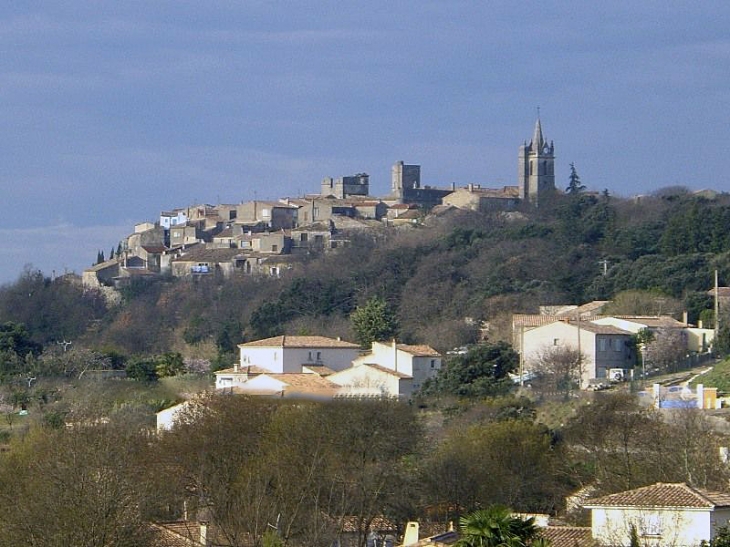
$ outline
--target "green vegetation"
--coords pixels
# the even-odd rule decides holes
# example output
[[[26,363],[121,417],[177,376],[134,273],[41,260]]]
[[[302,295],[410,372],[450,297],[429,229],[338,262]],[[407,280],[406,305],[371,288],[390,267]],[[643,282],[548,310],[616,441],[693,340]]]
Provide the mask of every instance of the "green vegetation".
[[[512,383],[507,374],[515,371],[519,362],[519,355],[506,342],[500,342],[493,344],[481,344],[473,346],[462,355],[451,356],[434,379],[427,380],[422,391],[425,396],[456,396],[474,398],[478,398],[503,394],[509,391]]]
[[[589,483],[606,494],[663,480],[714,489],[726,486],[729,472],[716,455],[728,442],[699,412],[684,410],[661,415],[629,394],[575,393],[572,385],[581,356],[549,356],[545,370],[568,400],[558,402],[536,389],[517,392],[509,377],[519,364],[510,342],[512,312],[534,313],[541,306],[614,298],[613,313],[677,313],[687,309],[691,320],[714,318],[707,292],[716,268],[724,285],[730,268],[730,243],[725,226],[730,208],[728,195],[709,201],[676,189],[633,201],[584,192],[575,172],[574,193],[556,196],[539,209],[506,214],[457,213],[428,219],[425,225],[352,237],[350,246],[305,262],[280,278],[132,279],[115,305],[66,277],[51,280],[28,268],[15,283],[0,287],[0,444],[0,526],[0,534],[11,544],[62,545],[126,544],[149,545],[146,521],[179,518],[185,501],[192,512],[204,506],[211,520],[234,545],[253,538],[271,545],[329,545],[341,534],[345,517],[355,517],[361,544],[375,516],[384,515],[401,525],[412,517],[448,521],[496,504],[527,512],[561,513],[566,495]],[[158,438],[148,436],[154,413],[210,385],[210,371],[233,364],[238,343],[280,334],[319,334],[367,343],[386,337],[452,351],[438,376],[424,387],[414,406],[387,401],[296,402],[213,396],[198,401],[175,430]],[[725,391],[730,361],[699,380]],[[730,352],[730,329],[722,327],[719,346]],[[661,363],[661,346],[656,343],[652,362]]]
[[[382,299],[375,297],[369,300],[361,307],[356,308],[354,312],[350,315],[352,326],[357,342],[364,348],[370,348],[373,341],[383,341],[393,338],[397,334],[398,328],[397,318],[386,302]]]
[[[711,371],[701,375],[694,379],[691,383],[692,387],[696,387],[697,384],[702,384],[707,387],[713,387],[717,388],[719,393],[724,394],[730,393],[730,359],[726,359],[723,361],[719,362],[713,366]]]
[[[508,545],[512,547],[525,547],[531,544],[531,540],[537,536],[539,530],[534,522],[534,518],[523,519],[512,515],[508,508],[499,506],[493,506],[487,509],[483,509],[461,517],[459,524],[461,537],[457,543],[457,547],[500,547]]]
[[[0,287],[0,324],[14,323],[40,351],[23,349],[3,357],[10,371],[24,371],[29,353],[35,358],[61,346],[149,359],[168,353],[180,353],[184,359],[206,358],[214,368],[231,366],[239,343],[267,336],[313,333],[367,341],[395,335],[405,343],[426,343],[442,351],[476,342],[479,322],[490,324],[490,342],[511,341],[509,318],[512,312],[534,313],[540,305],[584,302],[593,299],[615,299],[617,313],[690,313],[689,321],[712,317],[712,302],[707,295],[716,267],[723,278],[730,269],[730,237],[721,228],[730,216],[730,195],[708,200],[674,188],[636,201],[581,191],[577,172],[571,180],[576,191],[554,197],[538,210],[527,209],[516,215],[462,211],[443,218],[429,219],[424,226],[352,236],[348,247],[307,261],[280,279],[211,277],[206,279],[134,278],[122,290],[122,304],[109,306],[101,296],[64,277],[52,280],[29,268],[14,283]],[[377,311],[384,331],[364,333],[362,318],[366,310]],[[387,312],[373,309],[387,301]]]

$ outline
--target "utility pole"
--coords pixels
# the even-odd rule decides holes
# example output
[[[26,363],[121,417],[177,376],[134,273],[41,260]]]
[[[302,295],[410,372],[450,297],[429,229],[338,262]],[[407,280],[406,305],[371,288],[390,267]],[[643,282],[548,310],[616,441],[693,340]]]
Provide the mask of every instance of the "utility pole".
[[[719,316],[719,290],[718,271],[719,270],[715,269],[714,274],[714,319],[715,317],[714,326],[714,344],[717,344],[719,340],[719,325],[720,321]]]

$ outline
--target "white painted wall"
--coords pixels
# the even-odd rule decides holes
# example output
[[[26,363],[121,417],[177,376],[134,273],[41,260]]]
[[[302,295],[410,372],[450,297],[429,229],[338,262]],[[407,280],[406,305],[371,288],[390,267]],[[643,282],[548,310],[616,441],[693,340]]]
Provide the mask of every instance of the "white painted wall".
[[[305,348],[240,346],[240,362],[241,366],[255,365],[277,373],[300,373],[303,364],[312,364],[323,365],[335,371],[339,371],[350,367],[354,359],[358,357],[360,351],[357,347],[349,348],[315,347]]]
[[[631,524],[635,525],[642,544],[672,547],[697,547],[703,539],[709,541],[712,535],[711,511],[707,509],[685,509],[651,508],[642,509],[622,508],[592,508],[592,537],[604,545],[629,546]]]
[[[340,391],[346,395],[403,397],[408,398],[413,394],[413,382],[412,378],[402,377],[364,364],[360,364],[331,375],[326,378],[337,385],[353,389]]]

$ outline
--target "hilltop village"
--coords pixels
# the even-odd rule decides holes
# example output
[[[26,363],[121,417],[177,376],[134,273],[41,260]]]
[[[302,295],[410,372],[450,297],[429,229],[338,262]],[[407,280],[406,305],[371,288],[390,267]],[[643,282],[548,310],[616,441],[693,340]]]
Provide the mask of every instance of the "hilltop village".
[[[199,205],[162,211],[158,221],[136,224],[133,233],[124,239],[109,258],[84,271],[83,282],[86,287],[120,286],[131,277],[168,274],[177,277],[207,275],[217,273],[227,276],[237,272],[254,275],[278,276],[282,271],[293,268],[302,257],[333,250],[346,245],[352,234],[378,229],[417,224],[428,214],[435,215],[447,214],[450,209],[467,209],[479,211],[517,211],[523,206],[538,207],[541,197],[555,191],[554,145],[544,138],[540,119],[537,119],[531,141],[519,147],[517,185],[494,189],[471,183],[463,187],[436,188],[421,183],[421,165],[410,165],[398,160],[392,167],[390,196],[371,197],[369,177],[366,173],[322,179],[320,193],[271,201],[251,201],[237,204]]]
[[[395,162],[389,196],[371,197],[368,174],[323,179],[318,194],[278,200],[188,207],[163,211],[155,222],[138,224],[110,255],[79,276],[49,278],[30,270],[0,293],[0,405],[7,420],[0,437],[0,530],[13,544],[28,545],[31,537],[50,537],[40,545],[147,545],[353,547],[483,545],[482,532],[503,523],[497,545],[568,547],[606,545],[726,545],[730,512],[727,416],[730,362],[716,358],[730,353],[730,287],[720,287],[717,272],[730,269],[730,236],[725,228],[730,224],[730,196],[677,189],[630,201],[586,191],[572,168],[565,194],[556,187],[553,143],[545,140],[539,119],[531,140],[519,147],[517,185],[494,189],[475,184],[437,188],[422,184],[420,166]]]

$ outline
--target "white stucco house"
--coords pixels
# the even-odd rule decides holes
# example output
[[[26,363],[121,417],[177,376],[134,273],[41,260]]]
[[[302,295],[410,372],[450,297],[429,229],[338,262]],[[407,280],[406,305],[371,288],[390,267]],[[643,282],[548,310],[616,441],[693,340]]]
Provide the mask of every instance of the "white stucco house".
[[[560,320],[530,329],[521,334],[525,371],[535,371],[538,367],[541,354],[553,347],[563,347],[579,350],[584,357],[581,385],[585,387],[594,379],[607,379],[610,369],[619,369],[626,370],[634,367],[635,355],[632,342],[632,333],[611,325],[599,325],[592,322]]]
[[[635,334],[644,329],[657,333],[664,331],[678,331],[686,344],[688,351],[696,353],[707,353],[711,347],[714,337],[714,329],[710,329],[698,327],[692,327],[686,323],[675,319],[669,316],[609,316],[592,319],[593,324],[612,325]]]
[[[398,344],[395,340],[391,343],[373,342],[369,353],[360,356],[352,361],[352,367],[340,371],[328,377],[329,380],[346,388],[347,393],[352,396],[383,396],[408,398],[421,387],[425,380],[436,376],[442,365],[442,356],[428,345],[416,345]]]
[[[659,483],[590,500],[582,505],[591,510],[592,536],[599,544],[615,546],[630,546],[631,526],[635,527],[642,544],[651,546],[696,547],[704,540],[709,541],[715,537],[718,528],[730,523],[730,494],[694,488],[682,483]]]
[[[311,373],[266,373],[255,376],[242,385],[233,390],[234,392],[244,394],[269,396],[306,398],[315,399],[332,399],[338,394],[338,385],[317,374]]]
[[[274,373],[301,373],[304,366],[324,366],[334,371],[339,371],[351,366],[352,362],[360,355],[360,347],[356,344],[337,339],[320,336],[289,336],[285,335],[254,341],[239,345],[240,359],[239,364],[241,368],[252,365]]]
[[[359,357],[353,361],[353,366],[364,364],[377,365],[386,369],[410,376],[413,380],[412,391],[418,390],[426,379],[435,377],[442,366],[442,357],[439,352],[427,345],[416,345],[398,344],[394,339],[391,343],[373,342],[369,353]]]
[[[340,396],[363,397],[396,397],[409,398],[413,392],[413,378],[409,375],[376,364],[360,363],[349,368],[333,374],[326,378],[341,387]]]

